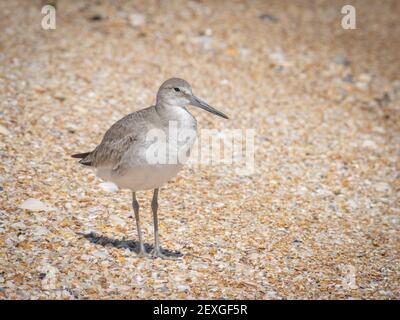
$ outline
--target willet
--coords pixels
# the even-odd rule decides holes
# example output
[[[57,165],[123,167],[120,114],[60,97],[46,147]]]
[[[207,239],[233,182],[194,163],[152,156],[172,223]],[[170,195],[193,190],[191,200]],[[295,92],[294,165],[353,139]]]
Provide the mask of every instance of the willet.
[[[191,86],[187,81],[177,78],[171,78],[163,83],[158,91],[155,105],[132,113],[124,117],[112,125],[105,134],[101,142],[93,151],[73,155],[74,158],[82,158],[78,163],[95,168],[99,177],[112,182],[122,189],[130,189],[132,193],[132,204],[135,216],[139,242],[139,256],[147,256],[143,242],[139,217],[139,204],[136,198],[137,191],[154,189],[151,205],[153,214],[155,244],[152,256],[163,258],[167,257],[160,250],[158,230],[158,218],[157,213],[159,188],[168,181],[177,175],[183,166],[184,161],[190,152],[196,137],[197,129],[197,121],[186,107],[192,105],[203,109],[228,120],[226,115],[218,111],[193,94]]]

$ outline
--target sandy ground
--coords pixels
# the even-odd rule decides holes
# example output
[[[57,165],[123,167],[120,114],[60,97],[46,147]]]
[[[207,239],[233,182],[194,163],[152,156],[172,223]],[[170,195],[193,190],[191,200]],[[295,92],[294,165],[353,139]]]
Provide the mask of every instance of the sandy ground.
[[[2,299],[166,298],[257,299],[400,298],[399,154],[400,150],[400,58],[400,1],[58,1],[56,30],[42,30],[41,1],[0,1],[0,295]],[[231,165],[189,166],[160,191],[160,233],[163,248],[180,251],[185,256],[179,261],[138,258],[133,247],[137,237],[128,191],[106,192],[92,172],[79,166],[70,154],[92,150],[109,126],[124,115],[154,103],[156,91],[163,80],[177,75],[189,81],[197,94],[231,117],[226,121],[194,109],[200,128],[255,130],[255,172],[250,176],[239,175]],[[150,206],[151,192],[139,193],[144,237],[149,245],[154,240]],[[341,29],[341,7],[350,2],[357,8],[357,30]],[[25,201],[31,198],[41,201],[34,207]]]

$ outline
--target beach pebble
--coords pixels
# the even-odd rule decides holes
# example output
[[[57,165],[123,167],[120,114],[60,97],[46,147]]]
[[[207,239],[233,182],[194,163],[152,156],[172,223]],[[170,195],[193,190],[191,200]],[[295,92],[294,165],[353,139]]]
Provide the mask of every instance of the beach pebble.
[[[37,199],[31,198],[29,198],[21,203],[19,206],[19,208],[34,211],[52,211],[57,210],[57,209]]]

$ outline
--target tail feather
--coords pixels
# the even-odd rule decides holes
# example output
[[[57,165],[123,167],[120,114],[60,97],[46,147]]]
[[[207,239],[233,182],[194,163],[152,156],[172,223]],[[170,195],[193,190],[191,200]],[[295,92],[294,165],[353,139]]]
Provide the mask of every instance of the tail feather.
[[[92,152],[86,152],[84,153],[80,153],[72,155],[70,156],[73,158],[79,158],[81,159],[86,157]]]
[[[73,158],[77,158],[82,159],[78,162],[84,165],[91,166],[91,161],[89,159],[85,159],[92,153],[90,152],[84,152],[86,153],[81,153],[72,155],[71,157]]]

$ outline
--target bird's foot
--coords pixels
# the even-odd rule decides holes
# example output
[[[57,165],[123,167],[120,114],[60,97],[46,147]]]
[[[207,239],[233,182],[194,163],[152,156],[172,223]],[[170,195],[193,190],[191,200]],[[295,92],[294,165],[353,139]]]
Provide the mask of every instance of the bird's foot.
[[[167,255],[163,253],[162,253],[160,249],[153,249],[151,252],[151,256],[154,258],[160,258],[166,260],[177,260],[182,257],[176,256]]]
[[[150,257],[150,254],[146,252],[147,251],[143,248],[145,247],[141,248],[140,248],[138,253],[138,257]]]

